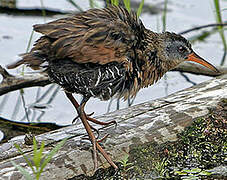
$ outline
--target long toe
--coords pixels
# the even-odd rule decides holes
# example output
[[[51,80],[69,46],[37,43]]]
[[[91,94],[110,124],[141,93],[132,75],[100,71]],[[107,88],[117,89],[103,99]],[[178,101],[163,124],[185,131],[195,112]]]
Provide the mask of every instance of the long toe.
[[[90,121],[96,124],[106,126],[112,124],[118,125],[117,124],[117,122],[115,120],[107,122],[98,121],[97,119],[93,118],[92,118],[87,115],[86,117],[88,121]]]
[[[94,167],[94,173],[96,171],[98,166],[97,155],[97,145],[96,141],[94,142],[93,143],[93,153]]]

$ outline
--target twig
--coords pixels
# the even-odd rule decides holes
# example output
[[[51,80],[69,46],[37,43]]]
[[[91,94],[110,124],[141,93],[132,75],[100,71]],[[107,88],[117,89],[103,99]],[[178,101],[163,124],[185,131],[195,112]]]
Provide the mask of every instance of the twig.
[[[193,81],[189,79],[189,77],[182,72],[179,72],[182,77],[186,79],[185,80],[189,83],[193,84],[191,85],[195,85],[197,84]]]
[[[189,29],[181,32],[179,34],[183,35],[184,34],[194,31],[202,29],[209,27],[225,26],[227,26],[227,22],[223,22],[225,23],[214,23],[200,26],[192,28]]]
[[[48,77],[42,74],[29,75],[19,76],[14,76],[8,73],[5,69],[0,66],[0,74],[3,76],[3,80],[0,84],[0,96],[9,92],[17,90],[23,88],[38,86],[44,86],[50,84]]]

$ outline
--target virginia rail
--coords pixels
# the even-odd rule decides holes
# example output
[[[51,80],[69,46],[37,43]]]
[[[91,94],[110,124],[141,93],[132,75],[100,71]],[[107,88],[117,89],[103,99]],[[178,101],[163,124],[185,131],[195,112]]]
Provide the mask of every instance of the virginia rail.
[[[35,70],[42,69],[44,73],[47,73],[51,81],[60,85],[64,90],[69,100],[71,101],[78,113],[93,145],[94,168],[97,169],[97,149],[103,155],[110,165],[117,169],[117,167],[111,159],[99,144],[101,140],[97,140],[88,121],[104,125],[114,123],[114,121],[104,123],[90,117],[84,111],[84,106],[91,96],[103,100],[107,100],[113,97],[123,98],[134,97],[141,88],[147,87],[157,81],[168,71],[172,69],[182,62],[187,61],[193,61],[209,68],[214,71],[219,72],[216,68],[196,54],[192,49],[190,43],[183,37],[177,34],[168,32],[156,33],[146,29],[140,19],[133,12],[129,13],[125,8],[112,6],[111,7],[100,9],[93,9],[65,18],[60,19],[44,24],[34,25],[34,31],[44,34],[36,42],[30,52],[22,55],[22,59],[15,63],[8,66],[8,68],[14,68],[24,63]],[[84,97],[79,105],[71,93],[81,94]]]

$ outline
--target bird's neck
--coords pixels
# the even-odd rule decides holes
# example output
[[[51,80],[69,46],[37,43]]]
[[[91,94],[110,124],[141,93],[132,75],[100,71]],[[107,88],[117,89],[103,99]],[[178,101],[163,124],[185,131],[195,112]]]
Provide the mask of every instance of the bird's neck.
[[[138,50],[136,54],[138,55],[137,64],[139,65],[141,61],[144,62],[140,68],[140,77],[142,77],[142,87],[147,87],[155,83],[168,71],[172,69],[178,65],[180,63],[177,61],[167,61],[165,56],[164,49],[164,39],[162,38],[162,34],[155,33],[149,30],[147,30],[146,32],[145,30],[146,36],[146,37],[144,41],[144,45],[143,50],[139,49]]]

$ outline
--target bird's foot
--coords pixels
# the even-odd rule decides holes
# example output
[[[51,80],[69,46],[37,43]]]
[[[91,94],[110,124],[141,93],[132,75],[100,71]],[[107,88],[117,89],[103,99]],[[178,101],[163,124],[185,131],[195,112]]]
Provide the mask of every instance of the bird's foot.
[[[87,120],[96,124],[106,126],[111,124],[115,124],[115,126],[117,126],[117,122],[115,120],[107,122],[98,121],[98,120],[87,115],[86,116]]]
[[[115,168],[117,170],[118,168],[115,163],[114,163],[106,152],[101,146],[99,143],[105,140],[109,135],[109,134],[106,135],[102,138],[97,140],[96,137],[95,139],[91,132],[87,133],[89,134],[89,138],[91,141],[93,145],[92,148],[93,146],[93,155],[94,169],[94,173],[97,169],[98,165],[97,155],[98,151],[101,153],[111,166]]]
[[[109,135],[110,134],[106,134],[103,138],[97,140],[98,144],[99,143],[105,140]]]
[[[74,124],[76,120],[77,121],[78,120],[80,116],[79,115],[77,116],[72,120],[72,124]],[[86,117],[92,116],[94,113],[93,111],[92,113],[88,114],[84,113],[86,114]]]
[[[86,113],[86,118],[87,120],[96,124],[103,125],[103,126],[107,126],[111,124],[115,124],[115,128],[117,126],[117,122],[116,121],[102,122],[97,120],[97,119],[89,117]],[[99,130],[95,128],[89,124],[91,128],[91,129],[95,130],[96,134],[97,132],[97,137],[96,138],[98,139],[100,135]],[[109,136],[109,134],[107,134],[101,139],[97,141],[100,142],[101,142]]]
[[[117,126],[117,122],[115,120],[107,122],[98,121],[97,119],[90,117],[91,116],[95,113],[93,112],[89,114],[86,114],[85,112],[86,119],[89,121],[99,125],[106,126],[111,124],[115,124],[115,128]],[[80,116],[79,115],[72,120],[72,124],[76,122],[74,121],[78,121],[77,120]]]
[[[111,124],[115,124],[115,128],[117,126],[117,122],[115,120],[107,122],[98,121],[97,119],[91,117],[89,117],[95,113],[93,112],[94,113],[86,114],[85,112],[86,119],[91,122],[99,125],[106,126],[107,126]],[[77,121],[80,116],[75,117],[72,121],[72,124],[76,123],[74,122]],[[92,127],[92,129],[95,129],[97,133],[98,131],[98,130]]]

